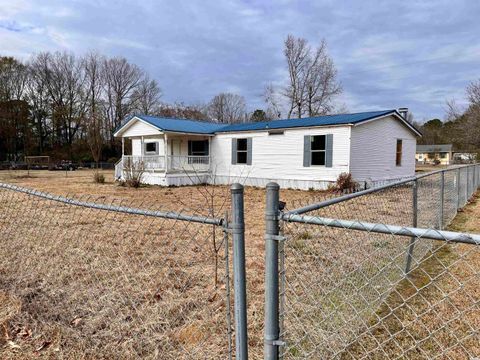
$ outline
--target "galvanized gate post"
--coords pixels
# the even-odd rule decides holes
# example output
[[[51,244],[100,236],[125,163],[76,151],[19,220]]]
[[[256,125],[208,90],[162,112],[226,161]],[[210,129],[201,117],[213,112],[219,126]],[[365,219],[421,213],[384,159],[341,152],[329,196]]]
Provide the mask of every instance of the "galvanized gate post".
[[[445,181],[445,170],[441,171],[440,188],[440,200],[439,225],[439,229],[443,231],[444,217],[444,201]]]
[[[279,233],[279,185],[272,182],[266,185],[266,200],[265,219],[266,223],[265,238],[265,308],[264,341],[264,360],[277,360],[279,356],[279,299],[278,245]]]
[[[232,216],[230,227],[230,231],[232,232],[233,244],[234,300],[235,325],[236,353],[236,359],[243,360],[248,360],[248,354],[247,317],[246,290],[245,251],[245,241],[244,210],[244,187],[240,184],[236,183],[231,186]]]
[[[418,219],[418,179],[415,179],[413,183],[413,189],[412,187],[413,197],[413,219],[412,223],[413,227],[417,227]],[[414,248],[416,240],[416,237],[412,237],[410,241],[407,253],[407,257],[405,269],[405,275],[406,275],[410,272],[413,255]]]

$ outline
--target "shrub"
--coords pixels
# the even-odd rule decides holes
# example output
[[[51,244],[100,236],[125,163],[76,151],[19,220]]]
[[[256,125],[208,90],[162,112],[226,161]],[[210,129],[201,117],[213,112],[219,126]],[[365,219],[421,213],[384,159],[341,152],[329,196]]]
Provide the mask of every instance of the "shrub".
[[[129,187],[137,188],[141,185],[142,179],[145,169],[143,161],[133,161],[129,159],[124,162],[123,173],[125,181],[125,185]]]
[[[101,173],[97,171],[97,172],[94,173],[94,182],[97,183],[101,184],[105,183],[105,178],[104,174]]]
[[[126,186],[129,187],[137,188],[140,187],[141,183],[139,179],[129,179],[125,181]]]
[[[352,191],[356,189],[357,184],[353,179],[351,174],[349,173],[341,173],[338,177],[336,181],[336,189],[339,191],[352,190]]]

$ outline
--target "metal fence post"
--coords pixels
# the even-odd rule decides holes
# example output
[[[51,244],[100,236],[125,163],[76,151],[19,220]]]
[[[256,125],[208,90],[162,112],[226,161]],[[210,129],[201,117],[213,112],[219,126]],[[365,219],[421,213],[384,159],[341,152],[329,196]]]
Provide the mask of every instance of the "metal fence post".
[[[466,194],[466,199],[465,203],[467,203],[470,197],[470,166],[467,166],[467,177]]]
[[[457,205],[456,210],[458,211],[461,207],[461,169],[460,166],[457,170]]]
[[[412,223],[413,227],[417,227],[418,219],[418,179],[415,179],[413,183],[413,189],[412,187],[413,197],[413,219]],[[410,241],[407,253],[407,257],[405,269],[405,275],[406,275],[410,272],[413,255],[414,248],[416,240],[416,237],[412,237]]]
[[[231,186],[232,216],[230,225],[230,229],[232,233],[233,241],[233,259],[234,281],[234,298],[236,353],[236,359],[244,360],[248,359],[247,315],[246,292],[245,248],[244,204],[244,187],[240,184],[236,183]]]
[[[264,360],[277,360],[279,356],[279,296],[278,247],[279,225],[279,185],[272,182],[266,185],[266,200],[265,219],[266,223],[265,238],[265,305]]]
[[[439,225],[439,229],[442,230],[443,229],[444,219],[444,206],[445,178],[445,171],[441,171],[440,188],[440,200]]]
[[[477,189],[478,177],[476,165],[471,166],[473,167],[474,175],[474,193]]]

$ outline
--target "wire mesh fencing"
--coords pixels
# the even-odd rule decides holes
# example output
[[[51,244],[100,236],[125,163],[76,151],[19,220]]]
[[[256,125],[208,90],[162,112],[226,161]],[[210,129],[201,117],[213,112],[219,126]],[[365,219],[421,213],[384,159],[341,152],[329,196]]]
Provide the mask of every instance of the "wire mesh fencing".
[[[241,232],[241,226],[225,219],[204,216],[202,210],[191,213],[165,211],[150,203],[142,207],[132,207],[130,202],[90,196],[54,196],[6,184],[0,184],[0,323],[2,331],[1,358],[48,356],[63,358],[158,358],[165,359],[218,358],[224,359],[234,357],[235,335],[234,328],[232,268],[236,260],[232,258],[232,231]]]
[[[270,201],[267,188],[267,210],[277,214],[277,220],[267,219],[266,272],[277,278],[266,282],[266,321],[265,328],[266,358],[344,359],[397,358],[427,359],[438,358],[459,359],[480,357],[480,293],[477,285],[480,280],[480,236],[454,233],[443,230],[478,189],[479,166],[468,166],[418,176],[411,179],[314,204],[289,204],[281,212],[282,202]]]

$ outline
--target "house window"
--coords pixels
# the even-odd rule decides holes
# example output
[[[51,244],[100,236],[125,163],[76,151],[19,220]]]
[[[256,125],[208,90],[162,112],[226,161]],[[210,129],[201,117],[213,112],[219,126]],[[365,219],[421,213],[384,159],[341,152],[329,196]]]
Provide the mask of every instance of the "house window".
[[[402,154],[402,149],[403,143],[402,139],[397,139],[396,146],[396,166],[401,166]]]
[[[237,139],[237,164],[247,164],[247,152],[248,150],[247,139],[245,138],[241,139]]]
[[[252,138],[232,138],[232,164],[237,164],[252,165]]]
[[[446,159],[447,158],[447,154],[445,153],[440,153],[440,158],[442,159]]]
[[[311,136],[311,144],[310,148],[311,154],[311,165],[314,165],[325,166],[326,162],[326,136],[324,135],[317,135],[315,136]]]
[[[149,155],[154,154],[158,154],[158,142],[148,142],[146,143],[145,144],[145,154]]]
[[[208,140],[189,140],[188,143],[188,155],[191,156],[207,156],[209,155],[209,151]]]

